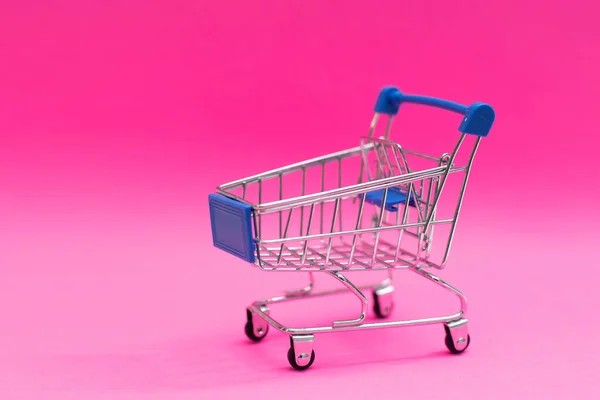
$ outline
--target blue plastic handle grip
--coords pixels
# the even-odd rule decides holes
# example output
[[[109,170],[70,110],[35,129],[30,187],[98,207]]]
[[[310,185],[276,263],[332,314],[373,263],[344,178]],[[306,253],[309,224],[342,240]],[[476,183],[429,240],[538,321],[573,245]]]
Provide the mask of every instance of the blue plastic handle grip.
[[[465,115],[459,127],[459,131],[466,133],[484,137],[488,135],[495,119],[495,113],[492,107],[487,104],[478,102],[468,106],[447,100],[424,96],[402,94],[396,87],[385,87],[380,92],[374,110],[376,112],[391,115],[396,115],[401,104],[406,103],[412,103],[434,107]]]
[[[392,94],[391,99],[399,104],[404,103],[412,103],[435,107],[443,109],[464,115],[467,111],[468,107],[464,105],[446,100],[431,97],[412,95],[405,95],[399,92]]]

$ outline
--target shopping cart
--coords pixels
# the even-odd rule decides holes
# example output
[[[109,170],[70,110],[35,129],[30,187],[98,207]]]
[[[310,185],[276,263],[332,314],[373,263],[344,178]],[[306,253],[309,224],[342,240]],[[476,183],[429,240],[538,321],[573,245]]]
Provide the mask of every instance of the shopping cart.
[[[478,103],[467,106],[436,98],[404,94],[394,87],[387,87],[380,90],[368,136],[362,138],[357,147],[294,164],[222,185],[209,198],[209,203],[214,246],[236,256],[265,271],[289,271],[308,272],[311,282],[304,288],[287,292],[281,296],[253,302],[247,309],[246,335],[253,341],[263,340],[270,326],[290,335],[289,362],[294,369],[303,370],[311,367],[315,358],[313,347],[314,335],[318,333],[441,323],[445,329],[445,343],[450,352],[457,354],[466,350],[470,342],[466,318],[467,304],[465,296],[457,289],[428,271],[444,268],[447,262],[473,161],[482,137],[487,137],[495,118],[494,110],[488,104]],[[431,106],[462,114],[458,140],[452,152],[434,156],[406,149],[389,139],[392,121],[401,106],[409,103]],[[369,301],[364,291],[371,290],[375,316],[382,319],[389,316],[393,307],[392,271],[399,269],[409,270],[458,296],[461,310],[451,315],[421,319],[373,322],[365,322]],[[334,321],[331,325],[298,328],[285,326],[270,315],[268,306],[274,303],[351,291],[360,300],[361,310],[356,319]],[[374,285],[357,286],[346,277],[352,271],[387,271],[385,280]],[[317,272],[328,274],[343,285],[343,289],[318,292],[313,291]],[[388,116],[383,135],[378,137],[374,133],[382,116]],[[454,196],[449,181],[455,175],[458,179]],[[434,229],[442,246],[433,249]],[[443,204],[451,204],[446,210]]]

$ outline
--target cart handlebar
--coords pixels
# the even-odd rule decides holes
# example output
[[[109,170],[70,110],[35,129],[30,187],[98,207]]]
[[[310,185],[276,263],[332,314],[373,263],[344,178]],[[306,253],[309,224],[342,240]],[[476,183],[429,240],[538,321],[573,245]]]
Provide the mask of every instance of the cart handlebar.
[[[464,117],[459,127],[459,131],[477,136],[484,137],[488,135],[495,118],[495,113],[492,107],[486,103],[476,102],[469,106],[443,99],[424,96],[404,94],[394,87],[385,87],[380,92],[375,105],[374,111],[378,113],[383,113],[391,116],[397,114],[401,104],[406,103],[413,103],[442,109],[464,115]]]
[[[458,103],[442,99],[424,96],[412,95],[407,95],[397,92],[391,95],[391,99],[399,104],[404,103],[412,103],[430,106],[439,108],[443,109],[464,115],[467,110],[466,106]]]

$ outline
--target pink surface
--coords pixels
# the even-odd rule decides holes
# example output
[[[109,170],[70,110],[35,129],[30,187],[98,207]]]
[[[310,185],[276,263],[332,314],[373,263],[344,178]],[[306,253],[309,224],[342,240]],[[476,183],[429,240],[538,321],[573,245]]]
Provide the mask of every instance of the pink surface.
[[[454,399],[530,398],[595,399],[600,396],[599,296],[597,259],[599,180],[592,163],[598,152],[599,40],[595,1],[410,2],[380,1],[358,6],[339,1],[250,2],[134,1],[19,1],[0,5],[0,244],[0,398],[150,399],[393,398]],[[455,358],[446,353],[441,326],[320,335],[316,342],[317,362],[302,375],[289,369],[285,356],[289,339],[273,331],[261,345],[249,344],[243,334],[244,309],[249,302],[304,283],[303,275],[261,273],[212,247],[205,196],[221,183],[302,159],[353,146],[366,131],[377,89],[390,83],[406,91],[454,99],[461,102],[486,101],[496,108],[497,122],[476,161],[450,265],[442,275],[468,294],[472,343],[467,353]],[[420,284],[416,277],[399,274],[396,316],[417,316],[455,306],[454,299]],[[342,299],[287,306],[278,313],[295,320],[325,322],[355,313]],[[418,146],[432,145],[444,135],[455,134],[447,118],[428,120],[427,131],[409,137]],[[399,134],[421,128],[414,119]]]

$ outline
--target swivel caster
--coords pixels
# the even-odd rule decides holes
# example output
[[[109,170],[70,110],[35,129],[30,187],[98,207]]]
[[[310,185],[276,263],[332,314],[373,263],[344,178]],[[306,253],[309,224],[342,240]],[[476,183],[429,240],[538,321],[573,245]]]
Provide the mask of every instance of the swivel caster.
[[[249,309],[247,309],[247,321],[245,327],[245,332],[247,337],[251,340],[255,342],[259,342],[265,337],[268,332],[268,325],[263,319],[256,315]],[[266,307],[261,307],[261,310],[267,314],[268,310]]]
[[[393,298],[393,294],[394,290],[393,286],[383,286],[385,287],[376,288],[373,293],[374,307],[374,311],[376,316],[381,319],[387,318],[391,313],[394,305]]]
[[[459,354],[465,351],[468,347],[470,343],[470,336],[468,333],[468,327],[466,319],[459,319],[459,320],[450,322],[445,324],[444,326],[446,333],[445,342],[446,346],[451,353],[455,354]]]
[[[314,335],[294,335],[290,337],[290,348],[287,354],[288,361],[293,368],[300,371],[308,369],[313,363],[315,359],[315,354],[313,347]]]

